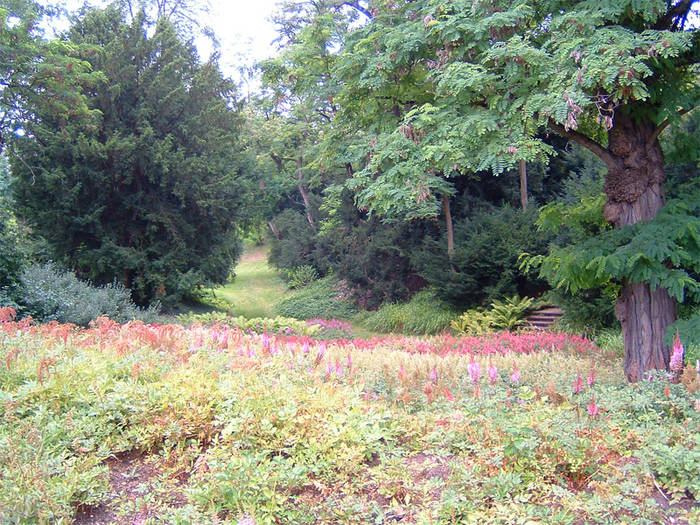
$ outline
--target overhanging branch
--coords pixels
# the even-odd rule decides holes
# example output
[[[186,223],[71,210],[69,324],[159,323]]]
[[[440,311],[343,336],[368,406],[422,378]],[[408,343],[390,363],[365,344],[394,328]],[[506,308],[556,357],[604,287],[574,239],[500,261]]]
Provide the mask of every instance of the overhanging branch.
[[[556,133],[577,143],[583,146],[601,158],[610,169],[614,168],[615,164],[615,158],[609,150],[587,136],[574,130],[568,130],[551,119],[549,119],[548,124],[549,128]]]
[[[647,146],[652,145],[658,138],[663,131],[671,124],[672,120],[671,119],[667,119],[657,126],[648,141]],[[696,108],[690,108],[688,109],[681,110],[678,112],[678,116],[681,116],[690,112]]]

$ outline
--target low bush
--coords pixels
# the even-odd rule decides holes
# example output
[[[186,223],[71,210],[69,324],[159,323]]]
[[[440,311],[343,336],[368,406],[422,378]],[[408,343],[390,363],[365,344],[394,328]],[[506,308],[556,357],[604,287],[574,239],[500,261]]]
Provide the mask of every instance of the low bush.
[[[267,333],[294,335],[313,336],[317,335],[321,328],[320,326],[309,324],[294,318],[285,317],[265,318],[258,318],[232,317],[224,312],[211,312],[202,314],[183,314],[178,316],[178,322],[187,326],[198,323],[207,325],[216,324],[222,324],[230,327],[237,328],[245,332],[258,334]]]
[[[26,268],[20,276],[22,313],[40,321],[58,321],[62,323],[70,323],[81,326],[87,326],[91,320],[106,316],[117,322],[126,322],[133,319],[152,320],[158,315],[159,304],[147,309],[140,308],[133,303],[130,291],[119,284],[110,284],[98,287],[77,278],[74,273],[60,269],[52,263],[41,265],[33,265]]]
[[[481,308],[467,310],[449,325],[459,335],[483,335],[493,331],[504,330],[511,331],[526,324],[526,314],[534,308],[535,300],[531,298],[521,298],[517,296],[491,302],[489,311]]]
[[[273,305],[274,312],[280,316],[291,317],[302,320],[320,318],[350,319],[358,313],[356,307],[338,291],[338,282],[330,276],[316,281],[279,301]]]
[[[319,274],[313,266],[308,265],[304,265],[284,271],[284,276],[287,282],[287,286],[291,289],[297,289],[308,285],[319,278]]]
[[[456,319],[451,322],[450,326],[454,332],[460,335],[479,336],[490,333],[494,330],[493,324],[494,320],[490,312],[480,308],[476,309],[471,309],[466,311]]]
[[[448,328],[458,313],[436,297],[433,291],[427,290],[418,293],[408,302],[403,304],[393,303],[385,304],[376,311],[368,315],[364,321],[365,325],[372,330],[383,332],[398,332],[410,334],[436,334]]]

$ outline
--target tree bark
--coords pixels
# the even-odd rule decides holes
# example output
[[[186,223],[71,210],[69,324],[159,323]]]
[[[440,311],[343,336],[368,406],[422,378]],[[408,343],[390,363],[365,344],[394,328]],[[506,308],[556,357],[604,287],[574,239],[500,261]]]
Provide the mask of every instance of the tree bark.
[[[527,171],[526,164],[525,160],[520,160],[519,166],[520,178],[520,189],[521,205],[524,212],[527,208],[528,200],[528,190]]]
[[[616,227],[620,227],[653,219],[665,203],[662,186],[664,178],[663,154],[655,133],[654,124],[636,122],[621,109],[615,115],[614,127],[609,131],[609,150],[615,162],[610,163],[605,183],[605,191],[608,198],[603,214],[605,219]],[[677,316],[675,300],[662,287],[652,290],[647,283],[625,282],[615,309],[616,316],[621,323],[625,348],[624,369],[628,380],[632,382],[640,381],[648,369],[668,369],[671,349],[664,344],[664,338],[668,325],[675,321]]]
[[[449,260],[452,261],[455,249],[454,244],[454,232],[449,197],[445,192],[442,196],[444,214],[445,214],[447,237],[447,251]]]
[[[274,222],[271,220],[267,222],[270,229],[275,236],[275,237],[279,242],[280,238],[280,233]]]
[[[303,169],[303,160],[300,155],[297,159],[297,172],[298,188],[302,197],[305,207],[306,214],[307,220],[311,226],[314,231],[317,231],[313,217],[311,211],[311,206],[308,189],[304,182]]]

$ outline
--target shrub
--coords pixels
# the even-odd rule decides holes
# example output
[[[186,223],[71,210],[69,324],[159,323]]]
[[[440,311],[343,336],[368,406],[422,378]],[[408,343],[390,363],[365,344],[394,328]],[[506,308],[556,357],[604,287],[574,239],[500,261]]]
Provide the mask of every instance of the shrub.
[[[447,256],[445,248],[446,242],[443,238],[427,240],[422,251],[416,253],[414,259],[422,274],[436,290],[440,297],[458,306],[483,305],[497,298],[516,294],[534,296],[541,294],[548,287],[543,280],[527,276],[526,270],[521,270],[518,260],[522,253],[541,254],[546,253],[547,245],[551,235],[538,232],[535,224],[536,212],[533,208],[525,212],[507,206],[500,208],[484,207],[477,210],[471,217],[455,222],[455,251],[451,261]]]
[[[341,206],[336,215],[338,222],[334,227],[325,229],[319,235],[315,255],[316,266],[321,269],[330,268],[337,279],[345,281],[351,289],[351,297],[361,308],[374,309],[386,302],[404,301],[417,291],[425,287],[426,281],[420,276],[415,264],[411,261],[411,254],[420,247],[427,232],[432,231],[435,226],[428,220],[414,220],[410,222],[385,223],[375,216],[369,217],[355,208],[350,199],[349,207]]]
[[[210,312],[202,314],[183,314],[178,316],[178,322],[184,325],[190,325],[195,323],[208,324],[222,324],[242,330],[251,333],[275,333],[289,335],[315,336],[320,330],[320,326],[309,324],[294,318],[285,317],[265,318],[246,318],[242,316],[236,317],[232,317],[223,312]]]
[[[126,322],[133,319],[150,320],[157,315],[160,306],[156,305],[146,310],[138,307],[132,302],[130,291],[118,283],[97,287],[77,278],[74,273],[60,269],[51,262],[44,265],[31,265],[21,275],[21,300],[24,313],[30,315],[39,321],[57,321],[86,327],[91,320],[106,316],[117,322]]]
[[[271,242],[269,257],[269,264],[280,270],[285,270],[313,264],[313,253],[316,244],[315,233],[303,213],[292,209],[287,209],[273,219],[279,234],[279,239],[273,238]]]
[[[522,298],[516,295],[502,300],[496,300],[491,303],[491,309],[490,313],[493,319],[493,326],[497,329],[507,330],[510,331],[524,325],[526,322],[525,316],[532,308],[535,300],[531,298]]]
[[[305,265],[290,269],[284,272],[287,282],[288,287],[291,289],[297,289],[308,285],[319,278],[319,274],[313,266]]]
[[[466,311],[456,319],[450,323],[450,327],[459,335],[480,336],[489,333],[493,331],[493,318],[490,312],[480,309],[471,309]]]
[[[337,289],[337,281],[330,276],[316,281],[274,304],[273,309],[278,315],[300,319],[326,318],[349,319],[357,313],[357,309],[345,298],[340,295]]]
[[[417,293],[408,303],[399,304],[393,303],[385,304],[375,312],[371,313],[365,320],[365,325],[372,330],[383,332],[399,332],[411,334],[435,334],[445,330],[456,317],[456,313],[453,309],[437,298],[431,289]]]

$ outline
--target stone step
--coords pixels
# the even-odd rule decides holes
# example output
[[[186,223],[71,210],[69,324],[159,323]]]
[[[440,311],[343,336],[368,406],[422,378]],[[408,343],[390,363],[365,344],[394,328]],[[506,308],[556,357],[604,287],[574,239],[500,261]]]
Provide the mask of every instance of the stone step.
[[[557,320],[563,316],[563,311],[557,307],[548,307],[533,312],[526,317],[527,322],[530,327],[538,329],[545,329],[551,327]]]

